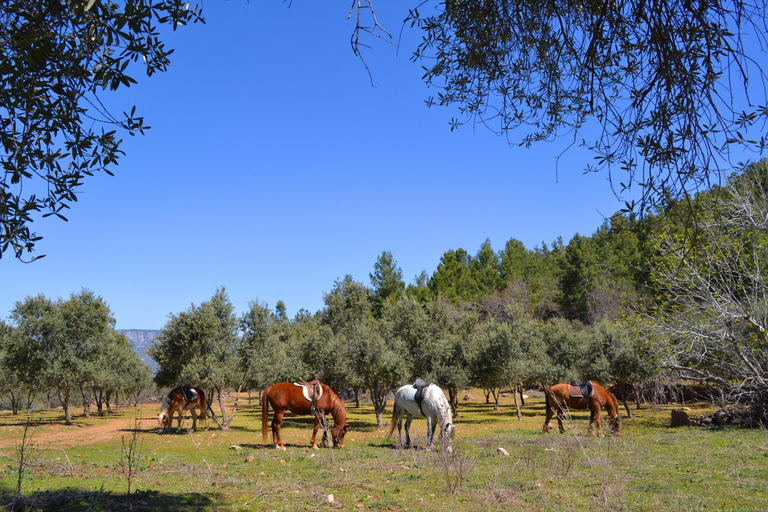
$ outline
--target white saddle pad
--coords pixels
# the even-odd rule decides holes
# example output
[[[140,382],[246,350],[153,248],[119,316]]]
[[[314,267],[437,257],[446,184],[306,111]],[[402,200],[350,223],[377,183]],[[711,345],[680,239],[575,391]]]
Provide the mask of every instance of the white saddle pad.
[[[302,389],[303,394],[306,400],[311,402],[311,400],[309,394],[308,388],[300,383],[294,382],[294,385],[301,387]],[[317,397],[317,400],[319,400],[323,393],[323,389],[322,386],[319,386],[319,393]]]

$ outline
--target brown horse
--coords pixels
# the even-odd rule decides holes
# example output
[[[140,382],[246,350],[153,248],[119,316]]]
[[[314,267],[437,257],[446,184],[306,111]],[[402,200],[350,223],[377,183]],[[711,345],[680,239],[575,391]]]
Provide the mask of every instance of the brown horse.
[[[621,418],[616,397],[608,390],[596,382],[591,381],[593,388],[593,394],[587,398],[583,396],[572,396],[570,391],[571,385],[566,383],[557,384],[545,390],[546,410],[546,416],[543,428],[544,433],[549,433],[551,417],[556,414],[560,433],[564,432],[563,423],[563,414],[566,409],[590,409],[590,416],[589,433],[594,433],[593,426],[596,422],[598,434],[603,437],[601,425],[600,412],[604,407],[609,418],[609,428],[616,436],[620,435],[621,427]]]
[[[163,398],[161,411],[158,417],[159,427],[159,433],[170,430],[171,424],[174,416],[178,411],[178,420],[177,433],[180,432],[184,411],[190,411],[192,416],[193,422],[192,430],[196,430],[197,413],[194,409],[199,409],[201,417],[204,421],[205,430],[208,430],[207,406],[206,396],[203,390],[199,388],[189,388],[175,387]],[[189,389],[195,390],[196,397],[190,395]]]
[[[283,416],[286,410],[298,415],[315,414],[315,421],[310,445],[317,450],[315,440],[321,421],[325,414],[329,413],[333,416],[334,424],[331,433],[334,448],[342,448],[344,437],[349,427],[344,404],[340,397],[325,384],[314,381],[304,388],[291,382],[282,382],[266,388],[263,392],[261,398],[262,414],[262,431],[263,445],[268,443],[268,416],[270,404],[274,412],[272,423],[272,430],[273,438],[276,448],[285,450],[280,434],[280,428]],[[303,389],[307,389],[312,396],[305,397]],[[326,440],[325,433],[322,441]]]

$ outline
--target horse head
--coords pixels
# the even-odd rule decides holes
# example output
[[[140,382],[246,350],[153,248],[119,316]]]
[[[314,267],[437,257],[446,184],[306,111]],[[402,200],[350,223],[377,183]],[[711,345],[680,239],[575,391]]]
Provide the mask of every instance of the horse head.
[[[609,423],[609,428],[612,433],[617,436],[620,436],[621,432],[621,416],[622,415],[618,414],[614,416],[610,416],[608,421]]]
[[[343,446],[344,437],[347,432],[350,424],[346,423],[342,426],[334,426],[331,430],[331,435],[334,448],[342,448]]]
[[[164,430],[170,426],[170,419],[169,415],[164,412],[161,412],[158,416],[159,429],[159,433],[163,433]]]
[[[442,428],[442,442],[445,447],[446,451],[450,453],[452,452],[452,443],[455,436],[455,425],[449,422]]]

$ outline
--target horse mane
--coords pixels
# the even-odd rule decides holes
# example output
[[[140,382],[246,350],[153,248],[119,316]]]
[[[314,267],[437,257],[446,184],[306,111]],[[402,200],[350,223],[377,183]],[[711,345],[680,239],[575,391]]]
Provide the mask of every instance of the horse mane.
[[[616,415],[620,417],[620,412],[618,400],[614,393],[609,390],[606,387],[606,390],[608,393],[613,402],[614,406],[616,409]]]
[[[442,429],[445,425],[452,422],[452,415],[450,405],[447,400],[444,393],[438,384],[433,384],[438,388],[439,392],[437,395],[438,406],[437,409],[438,420]]]
[[[600,386],[605,392],[609,399],[611,400],[612,404],[615,408],[615,414],[620,417],[618,398],[606,387],[592,380],[593,385]]]
[[[171,395],[176,388],[173,388],[165,395],[162,401],[161,410],[161,414],[165,414],[167,415],[171,406]]]
[[[329,393],[330,403],[330,412],[334,420],[334,424],[343,426],[346,421],[346,410],[342,401],[338,394],[333,391],[329,386],[322,384],[326,388],[322,393]]]

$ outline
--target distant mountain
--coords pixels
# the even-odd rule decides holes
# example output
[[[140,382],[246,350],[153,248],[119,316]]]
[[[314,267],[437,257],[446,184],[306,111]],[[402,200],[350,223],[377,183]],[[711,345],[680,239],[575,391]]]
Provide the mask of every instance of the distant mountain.
[[[140,356],[142,360],[152,367],[153,372],[157,372],[157,363],[149,357],[146,353],[148,349],[155,341],[155,337],[159,334],[159,330],[118,329],[117,329],[116,330],[117,332],[123,334],[132,343],[133,347]]]

